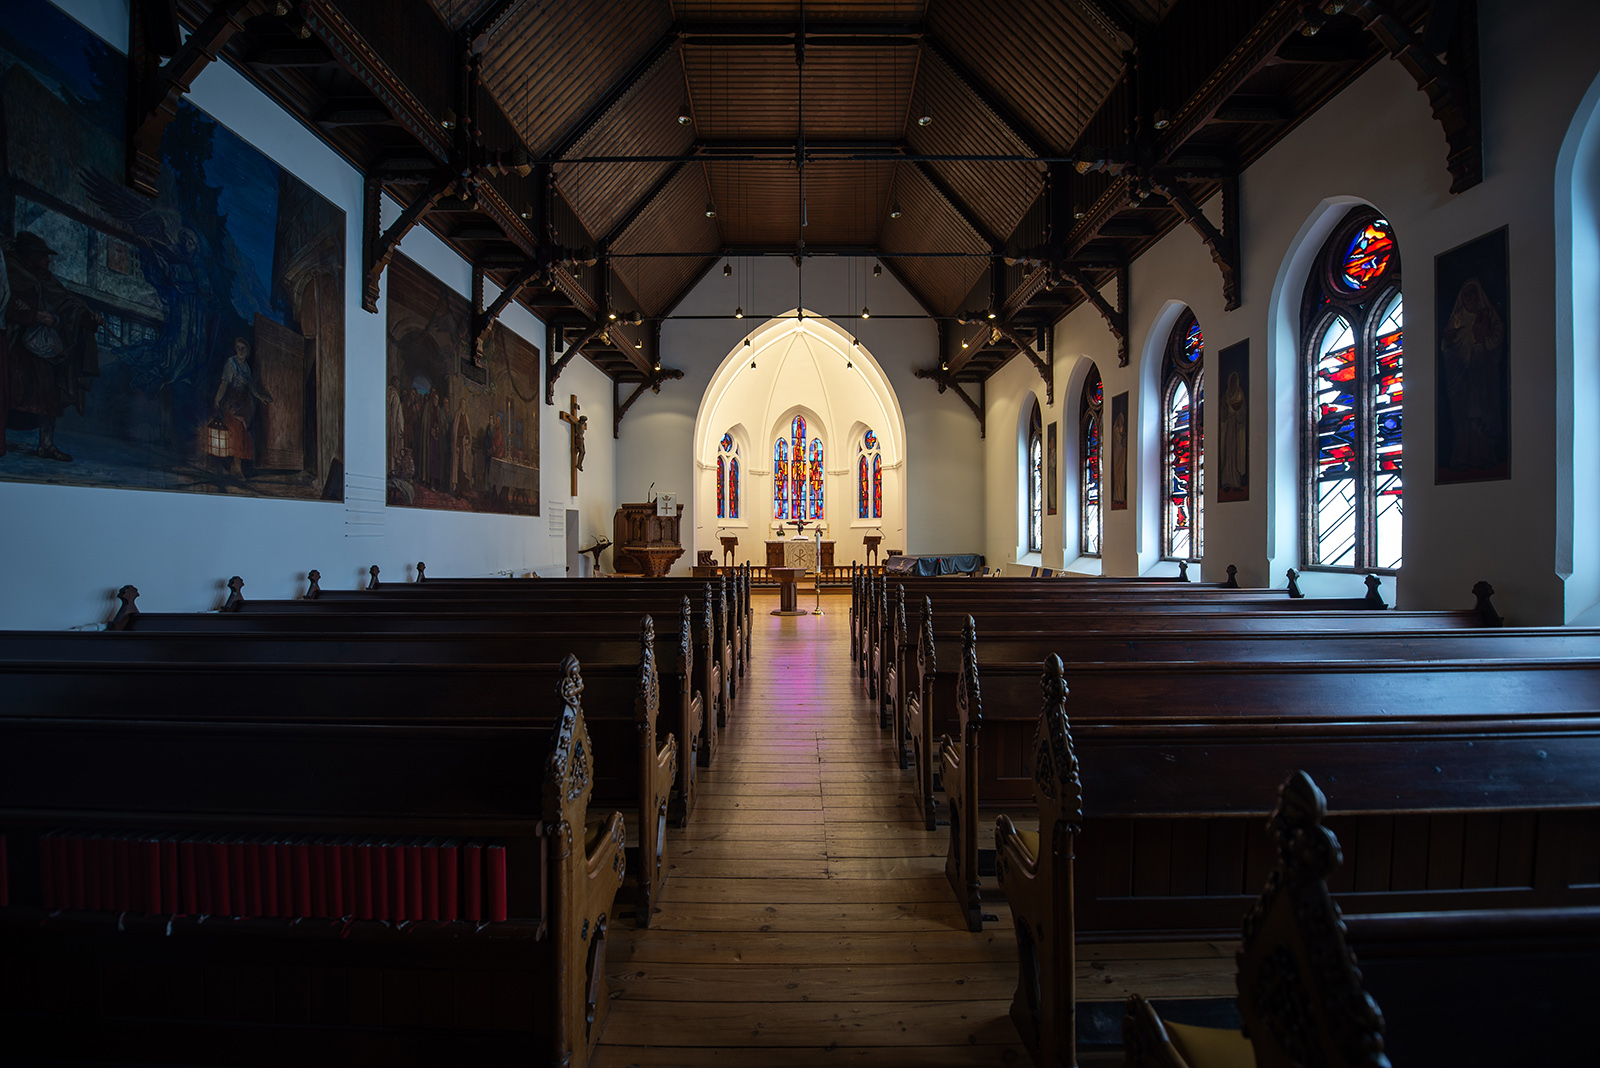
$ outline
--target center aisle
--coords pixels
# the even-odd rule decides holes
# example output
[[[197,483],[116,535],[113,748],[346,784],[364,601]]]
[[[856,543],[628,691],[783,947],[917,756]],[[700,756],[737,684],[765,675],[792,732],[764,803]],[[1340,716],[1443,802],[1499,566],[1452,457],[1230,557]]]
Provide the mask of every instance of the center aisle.
[[[607,970],[614,1001],[594,1064],[616,1066],[986,1065],[1031,1063],[1007,1015],[1017,973],[1011,917],[1003,902],[985,901],[985,911],[997,917],[979,934],[968,933],[943,873],[947,831],[925,832],[914,806],[912,771],[900,771],[859,678],[849,670],[848,599],[824,598],[824,616],[773,617],[776,597],[756,597],[751,661],[713,767],[701,771],[696,812],[689,830],[668,832],[670,874],[649,930],[613,925]],[[1121,999],[1123,967],[1097,996]],[[1134,973],[1156,961],[1128,961]]]

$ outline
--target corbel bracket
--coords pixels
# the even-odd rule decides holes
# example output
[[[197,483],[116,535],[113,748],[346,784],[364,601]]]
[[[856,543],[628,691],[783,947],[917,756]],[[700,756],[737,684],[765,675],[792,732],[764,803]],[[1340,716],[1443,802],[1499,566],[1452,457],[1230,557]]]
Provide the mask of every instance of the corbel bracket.
[[[127,122],[126,184],[151,198],[158,195],[162,136],[167,125],[176,117],[179,101],[188,92],[194,79],[213,61],[234,34],[243,29],[244,21],[262,10],[261,0],[221,0],[181,46],[174,47],[172,32],[178,26],[175,5],[161,0],[137,0],[129,5],[130,77]],[[159,50],[170,49],[170,59],[161,64]]]
[[[620,392],[619,382],[613,379],[613,439],[620,439],[620,425],[626,413],[647,389],[658,395],[662,384],[666,380],[683,379],[684,373],[681,369],[666,368],[652,372],[650,378],[637,384],[627,399],[619,402]]]
[[[1053,361],[1035,351],[1032,343],[1009,324],[996,323],[991,325],[993,331],[1011,341],[1020,353],[1026,357],[1040,375],[1046,387],[1046,403],[1052,406],[1054,402],[1054,384]],[[1051,331],[1046,329],[1036,332],[1043,335],[1047,348],[1051,347]]]
[[[562,328],[557,328],[556,334],[546,346],[546,404],[555,405],[555,382],[570,362],[580,354],[583,348],[606,330],[606,324],[601,323],[594,326],[576,342],[568,344],[565,352],[558,358],[554,357],[555,341]]]
[[[472,271],[472,335],[474,359],[481,364],[483,357],[483,346],[490,328],[497,318],[524,288],[538,278],[542,269],[539,264],[528,264],[519,270],[510,282],[487,308],[483,303],[484,268],[474,265]]]
[[[960,385],[945,372],[941,370],[916,369],[914,373],[917,378],[933,381],[941,394],[948,390],[952,391],[962,400],[977,419],[980,431],[980,438],[986,438],[986,421],[984,405],[967,394]],[[983,384],[979,382],[980,396],[982,396]]]
[[[1223,226],[1219,229],[1210,221],[1178,182],[1164,177],[1151,179],[1150,188],[1164,196],[1203,240],[1222,275],[1225,310],[1236,310],[1241,304],[1240,287],[1239,189],[1237,174],[1231,174],[1221,179]]]
[[[1127,310],[1129,303],[1129,272],[1126,264],[1116,267],[1116,285],[1117,307],[1106,301],[1095,285],[1081,273],[1069,270],[1060,272],[1058,285],[1072,286],[1080,292],[1087,303],[1101,315],[1118,344],[1118,366],[1127,366],[1129,361],[1128,322]]]
[[[404,236],[456,185],[456,176],[442,171],[436,173],[388,229],[380,232],[383,179],[374,175],[366,176],[364,202],[364,263],[362,307],[369,312],[376,312],[382,274]]]
[[[1435,4],[1425,40],[1402,22],[1382,0],[1353,0],[1344,11],[1358,19],[1411,75],[1428,98],[1433,115],[1443,128],[1448,144],[1447,166],[1452,177],[1451,193],[1459,193],[1483,182],[1482,137],[1479,92],[1477,13],[1476,0],[1462,0],[1457,4]],[[1442,10],[1446,13],[1442,22],[1433,24]],[[1308,26],[1318,25],[1308,19]]]

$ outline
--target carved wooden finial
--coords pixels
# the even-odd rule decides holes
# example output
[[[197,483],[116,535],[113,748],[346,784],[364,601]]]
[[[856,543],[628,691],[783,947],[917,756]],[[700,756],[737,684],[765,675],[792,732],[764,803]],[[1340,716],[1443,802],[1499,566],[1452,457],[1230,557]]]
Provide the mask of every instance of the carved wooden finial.
[[[134,620],[140,613],[135,602],[140,593],[137,588],[130,584],[118,589],[116,595],[120,603],[118,610],[107,625],[107,629],[117,631],[128,629]]]
[[[1178,565],[1179,571],[1178,580],[1184,582],[1189,582],[1188,569],[1188,565],[1186,561],[1179,561]]]
[[[235,575],[228,580],[227,585],[230,594],[219,611],[226,612],[237,612],[243,607],[244,601],[241,593],[243,582],[240,576]]]
[[[319,599],[321,591],[320,588],[320,571],[313,569],[308,572],[308,587],[302,599],[313,600]]]
[[[1373,609],[1387,609],[1388,605],[1383,599],[1380,593],[1381,581],[1377,575],[1369,574],[1364,579],[1367,591],[1365,598],[1365,607]]]
[[[379,581],[378,577],[380,572],[378,565],[374,564],[369,569],[370,580],[367,589],[371,590],[379,588]]]
[[[1080,833],[1083,821],[1083,802],[1079,767],[1070,733],[1066,702],[1069,695],[1061,659],[1056,653],[1047,659],[1041,681],[1043,708],[1035,743],[1034,778],[1042,809],[1046,804],[1055,806],[1057,818],[1065,821],[1074,834]]]
[[[1236,589],[1240,588],[1237,579],[1237,566],[1230,563],[1227,567],[1227,579],[1223,588]]]
[[[1288,584],[1287,588],[1288,596],[1292,599],[1300,599],[1305,596],[1298,586],[1298,574],[1297,570],[1293,568],[1289,568],[1286,573]]]
[[[569,653],[562,662],[557,694],[563,707],[552,737],[552,746],[543,781],[543,815],[548,826],[560,826],[568,804],[573,804],[580,813],[586,806],[592,786],[589,739],[582,716],[581,700],[584,687],[579,660]]]
[[[963,657],[957,698],[958,712],[965,724],[968,735],[975,735],[982,724],[982,720],[978,665],[976,624],[973,616],[968,615],[963,624]]]
[[[417,571],[416,583],[422,583],[425,579],[425,562],[419,560],[416,565],[416,573]]]
[[[1493,587],[1486,581],[1480,581],[1474,585],[1471,592],[1476,596],[1475,609],[1482,625],[1493,627],[1504,626],[1504,621],[1493,605],[1490,599],[1495,592]]]

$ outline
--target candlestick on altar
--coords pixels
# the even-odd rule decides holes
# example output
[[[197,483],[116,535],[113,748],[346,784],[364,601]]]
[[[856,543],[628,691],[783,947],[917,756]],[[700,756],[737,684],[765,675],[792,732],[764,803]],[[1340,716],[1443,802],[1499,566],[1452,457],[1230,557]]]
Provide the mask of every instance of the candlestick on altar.
[[[821,555],[822,527],[819,522],[814,529],[814,534],[816,550],[816,567],[814,583],[816,604],[813,614],[819,616],[824,614],[820,607],[821,565]]]

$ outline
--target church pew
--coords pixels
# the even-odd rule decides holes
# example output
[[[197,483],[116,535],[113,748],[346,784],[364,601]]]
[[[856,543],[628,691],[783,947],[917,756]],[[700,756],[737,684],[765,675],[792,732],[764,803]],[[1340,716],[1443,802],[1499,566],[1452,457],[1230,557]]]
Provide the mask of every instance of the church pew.
[[[635,580],[638,588],[613,589],[610,583],[523,582],[501,592],[505,582],[473,592],[431,588],[431,584],[386,585],[362,591],[323,591],[314,580],[305,597],[295,600],[255,600],[242,597],[243,581],[236,575],[229,582],[230,596],[219,611],[244,614],[321,613],[333,614],[377,610],[468,612],[499,609],[551,616],[563,613],[601,611],[663,614],[676,609],[678,599],[695,588],[668,580]],[[718,725],[726,725],[731,699],[735,696],[734,612],[730,612],[724,583],[698,583],[698,593],[710,604],[714,631],[707,661],[716,665],[717,685],[706,691],[714,704]]]
[[[582,618],[574,618],[561,604],[552,609],[536,604],[474,600],[424,601],[246,601],[239,592],[242,582],[235,576],[229,603],[235,607],[208,613],[146,613],[137,608],[138,589],[127,585],[117,592],[122,604],[106,628],[188,631],[197,627],[235,631],[270,632],[287,630],[355,632],[433,631],[524,632],[581,627],[586,632],[630,633],[643,613],[656,615],[670,645],[682,641],[671,629],[681,615],[685,597],[605,602],[576,609]],[[699,687],[704,705],[699,761],[704,766],[713,758],[717,739],[714,710],[726,696],[723,666],[728,658],[717,642],[715,603],[708,590],[702,589],[692,631],[694,684]]]
[[[541,692],[558,683],[561,660],[573,654],[574,643],[562,636],[529,642],[519,635],[513,649],[503,641],[449,640],[439,636],[391,635],[354,642],[322,636],[282,636],[0,632],[0,677],[10,700],[2,715],[71,716],[93,708],[100,717],[168,719],[220,705],[230,718],[269,722],[326,715],[330,709],[349,719],[499,720],[514,715],[528,692]],[[646,616],[632,640],[585,648],[611,660],[586,662],[585,671],[597,800],[628,808],[637,814],[639,925],[647,925],[665,877],[665,819],[678,764],[678,742],[670,732],[658,740],[659,690],[652,621]],[[292,702],[282,685],[264,686],[262,678],[277,673],[314,691],[317,699]],[[521,657],[508,663],[485,659],[500,651]],[[394,693],[393,681],[411,691]],[[170,704],[193,701],[176,712]],[[221,698],[207,703],[207,691]]]
[[[0,1009],[12,1051],[32,1049],[55,1061],[268,1065],[320,1063],[431,1065],[467,1061],[587,1064],[608,1012],[604,952],[623,869],[623,816],[587,817],[595,770],[582,705],[585,681],[570,657],[499,718],[439,719],[430,703],[407,719],[404,686],[374,687],[395,715],[347,718],[362,707],[329,700],[313,678],[296,678],[287,667],[257,679],[294,717],[238,719],[227,714],[232,690],[212,690],[181,719],[86,714],[0,717],[0,822],[11,844],[12,903],[0,909],[0,983],[8,993]],[[211,886],[209,907],[238,917],[194,915],[195,905],[161,900],[172,881],[110,883],[120,910],[43,907],[55,867],[40,867],[40,837],[59,830],[94,833],[86,854],[112,857],[109,839],[132,831],[240,840],[242,902]],[[403,844],[459,836],[462,853],[486,840],[505,865],[460,865],[460,918],[391,923],[359,917],[374,907],[356,892],[370,886],[357,851],[394,863]],[[274,843],[297,858],[280,909],[261,878]],[[315,876],[337,909],[292,887]],[[183,674],[165,665],[139,682],[152,689]],[[474,871],[505,894],[465,895]],[[392,873],[396,887],[421,880],[407,864]],[[170,873],[190,879],[187,861]],[[347,870],[360,879],[334,883]]]
[[[1564,778],[1517,806],[1532,816],[1511,831],[1548,859],[1566,855],[1568,827],[1559,810],[1597,807],[1593,768],[1573,771],[1571,732],[1591,741],[1600,718],[1600,659],[1071,664],[1069,668],[1079,749],[1102,749],[1101,761],[1085,773],[1108,778],[1095,793],[1096,834],[1080,842],[1080,866],[1094,870],[1094,893],[1080,892],[1080,931],[1226,930],[1228,885],[1218,872],[1239,872],[1259,858],[1237,818],[1289,763],[1349,782],[1375,782],[1409,763],[1435,771],[1410,785],[1403,808],[1425,795],[1452,811],[1504,802],[1494,782],[1479,782],[1471,771],[1501,760],[1509,769],[1531,762],[1540,776]],[[973,773],[944,784],[950,803],[952,869],[959,874],[959,899],[978,917],[977,830],[979,805],[1026,807],[1033,801],[1031,751],[1020,739],[1033,732],[1039,662],[983,664],[964,651],[955,690],[958,696],[980,676],[982,694],[963,703],[982,710],[940,745],[959,748],[960,765]],[[1461,858],[1463,849],[1494,849],[1501,827],[1379,821],[1370,825],[1374,850],[1395,845],[1394,863],[1374,861],[1362,889],[1400,898],[1428,886],[1462,893],[1486,885],[1428,868],[1429,851]]]
[[[1489,870],[1460,878],[1469,887],[1433,887],[1408,894],[1379,891],[1360,885],[1372,857],[1365,836],[1381,822],[1467,824],[1466,855],[1486,841],[1470,825],[1513,824],[1525,818],[1527,805],[1597,829],[1593,769],[1579,785],[1560,781],[1537,759],[1510,759],[1491,744],[1455,744],[1447,757],[1449,733],[1429,738],[1413,724],[1409,748],[1435,747],[1434,758],[1452,762],[1452,778],[1498,783],[1491,789],[1458,793],[1431,783],[1414,789],[1415,774],[1379,755],[1393,739],[1367,744],[1368,759],[1349,746],[1361,731],[1348,731],[1343,753],[1323,753],[1301,741],[1280,748],[1269,734],[1256,740],[1269,753],[1249,760],[1250,779],[1265,778],[1274,759],[1303,768],[1302,756],[1321,762],[1320,779],[1339,782],[1341,816],[1326,819],[1348,845],[1346,870],[1317,872],[1346,908],[1453,910],[1469,899],[1481,910],[1510,917],[1530,906],[1594,915],[1600,896],[1585,862],[1568,863],[1577,836],[1541,843],[1557,855],[1541,860],[1543,885],[1521,887]],[[998,874],[1013,914],[1019,951],[1019,980],[1010,1015],[1038,1064],[1073,1064],[1075,945],[1096,933],[1093,908],[1102,893],[1094,866],[1100,809],[1127,801],[1115,795],[1127,755],[1086,741],[1077,716],[1069,723],[1068,710],[1079,705],[1059,658],[1050,658],[1043,675],[1043,705],[1032,744],[1034,786],[1040,817],[1038,833],[1021,831],[1003,814],[995,823]],[[1241,962],[1253,952],[1251,931],[1262,923],[1262,905],[1249,912],[1248,890],[1267,882],[1269,898],[1284,877],[1282,868],[1268,881],[1275,858],[1308,857],[1308,825],[1289,828],[1281,805],[1273,820],[1277,841],[1262,831],[1261,811],[1244,820],[1256,855],[1233,868],[1208,874],[1238,885],[1223,931],[1246,930]],[[1164,1035],[1147,1009],[1131,1002],[1125,1033],[1129,1065],[1172,1065]],[[1550,754],[1570,767],[1591,759],[1600,748],[1600,720],[1593,718],[1549,736]],[[1217,752],[1205,770],[1212,793],[1234,802],[1260,783],[1240,784],[1228,752]],[[1189,817],[1207,823],[1213,836],[1222,824],[1197,780]],[[1257,987],[1241,979],[1240,996],[1249,998]],[[1416,991],[1423,998],[1437,997],[1438,987]],[[1208,873],[1200,871],[1197,885],[1203,890]]]

